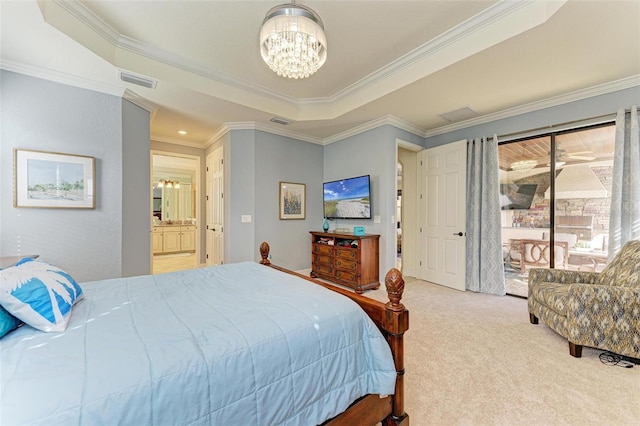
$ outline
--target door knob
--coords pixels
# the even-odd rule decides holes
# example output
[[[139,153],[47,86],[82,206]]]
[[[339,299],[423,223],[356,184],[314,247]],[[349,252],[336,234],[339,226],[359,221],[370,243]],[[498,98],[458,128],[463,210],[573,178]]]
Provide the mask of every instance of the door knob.
[[[453,235],[462,236],[464,235],[463,232],[459,232],[457,233],[453,233]]]

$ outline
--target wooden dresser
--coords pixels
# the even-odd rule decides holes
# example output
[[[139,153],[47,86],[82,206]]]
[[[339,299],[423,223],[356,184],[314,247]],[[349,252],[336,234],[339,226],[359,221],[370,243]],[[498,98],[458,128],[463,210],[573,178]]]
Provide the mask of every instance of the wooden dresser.
[[[315,232],[311,230],[312,252],[312,267],[311,276],[320,278],[353,288],[358,294],[370,289],[377,289],[379,285],[379,235],[373,234],[366,234],[362,236],[344,233]]]

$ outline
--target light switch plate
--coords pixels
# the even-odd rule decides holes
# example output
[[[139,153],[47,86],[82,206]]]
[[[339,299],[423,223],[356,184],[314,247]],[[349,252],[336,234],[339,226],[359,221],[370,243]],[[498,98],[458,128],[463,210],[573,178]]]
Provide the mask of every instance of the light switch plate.
[[[380,215],[374,215],[374,223],[380,223],[381,219],[380,220]]]
[[[241,215],[241,222],[244,223],[251,223],[252,219],[251,215]]]

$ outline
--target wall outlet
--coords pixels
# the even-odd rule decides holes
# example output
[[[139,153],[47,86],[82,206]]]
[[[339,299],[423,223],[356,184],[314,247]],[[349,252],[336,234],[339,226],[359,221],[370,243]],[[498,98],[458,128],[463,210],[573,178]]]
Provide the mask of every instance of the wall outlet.
[[[241,222],[244,223],[251,223],[252,219],[251,215],[241,215]]]

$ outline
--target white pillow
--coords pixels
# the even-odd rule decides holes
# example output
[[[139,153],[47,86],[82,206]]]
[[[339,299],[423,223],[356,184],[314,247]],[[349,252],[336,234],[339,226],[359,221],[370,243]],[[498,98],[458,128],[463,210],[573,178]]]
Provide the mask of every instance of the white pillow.
[[[62,270],[46,263],[28,258],[22,260],[14,266],[0,271],[0,304],[11,314],[34,328],[47,332],[59,332],[65,330],[69,320],[73,305],[83,297],[82,289],[70,275]]]

